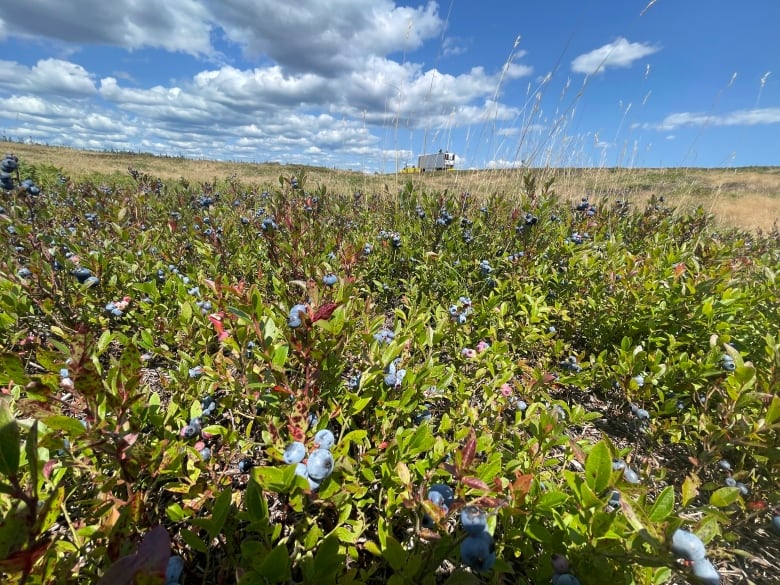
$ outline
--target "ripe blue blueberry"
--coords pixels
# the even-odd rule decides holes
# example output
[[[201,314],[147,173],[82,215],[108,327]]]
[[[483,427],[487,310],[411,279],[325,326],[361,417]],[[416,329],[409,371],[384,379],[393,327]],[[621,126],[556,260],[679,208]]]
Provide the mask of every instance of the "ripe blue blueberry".
[[[697,581],[703,585],[719,585],[721,581],[719,573],[709,560],[702,558],[694,561],[692,568],[692,572]]]
[[[737,481],[732,477],[726,477],[724,480],[724,484],[728,487],[736,487],[737,485]]]
[[[321,481],[328,477],[332,474],[334,467],[334,459],[330,451],[323,449],[317,449],[311,453],[307,461],[306,465],[308,476],[317,481]]]
[[[780,535],[780,515],[775,515],[772,519],[770,524],[771,528],[776,534]]]
[[[732,357],[728,354],[724,354],[721,358],[721,366],[724,370],[729,371],[733,371],[736,369],[736,365]]]
[[[26,279],[32,276],[32,272],[29,268],[25,267],[24,267],[20,269],[19,269],[17,273],[20,278]]]
[[[552,580],[552,585],[580,585],[579,580],[575,576],[570,573],[554,574]]]
[[[305,478],[309,476],[308,475],[306,464],[299,462],[296,464],[295,473],[297,475]]]
[[[729,461],[728,461],[724,459],[718,462],[718,466],[722,469],[726,471],[728,471],[731,469],[731,465]]]
[[[694,561],[704,559],[706,555],[706,551],[705,546],[701,540],[693,533],[683,529],[678,529],[672,534],[671,545],[671,549],[673,553],[682,558],[690,561]]]
[[[300,442],[292,442],[284,449],[283,458],[284,462],[288,464],[296,464],[302,462],[306,454],[306,449],[304,444]]]
[[[181,556],[174,555],[169,558],[166,570],[165,581],[165,585],[170,585],[179,582],[184,568],[184,561]]]
[[[468,535],[462,542],[460,548],[461,559],[465,565],[477,572],[485,572],[490,570],[493,566],[496,560],[495,547],[492,536],[488,532],[482,531],[475,535]]]
[[[333,433],[328,429],[323,429],[314,434],[314,443],[321,449],[330,450],[335,443],[335,438]]]
[[[650,416],[647,410],[638,407],[632,404],[631,409],[632,413],[641,421],[649,420]]]
[[[623,476],[625,480],[629,483],[634,484],[639,484],[640,480],[639,476],[636,471],[635,471],[630,467],[626,466],[623,472]]]
[[[197,437],[200,433],[200,429],[192,425],[186,425],[181,432],[182,437],[186,439],[191,439]]]
[[[640,388],[644,386],[645,380],[644,381],[644,376],[640,374],[641,375],[634,376],[632,379],[636,384]]]
[[[621,503],[621,496],[619,490],[613,490],[610,496],[609,500],[608,505],[614,508],[620,507]]]
[[[487,530],[487,516],[485,512],[476,506],[471,505],[463,508],[460,518],[461,520],[461,524],[466,532],[470,535],[475,536],[482,532]]]
[[[247,473],[253,466],[253,461],[248,458],[244,458],[239,461],[238,465],[238,469],[240,473]]]
[[[88,278],[92,276],[92,272],[86,268],[82,267],[76,269],[71,272],[72,275],[76,277],[80,284],[85,284]]]
[[[204,461],[209,461],[211,456],[211,450],[207,447],[202,448],[199,453]]]
[[[612,467],[613,471],[621,471],[625,469],[626,467],[626,462],[621,459],[615,459],[612,463]]]
[[[432,494],[436,493],[441,495],[445,506],[449,507],[453,504],[454,500],[454,492],[447,484],[434,484],[429,488],[427,496],[432,502],[433,500]]]
[[[389,345],[395,337],[395,332],[386,328],[383,328],[378,332],[374,334],[373,338],[381,344]]]
[[[331,273],[327,274],[323,277],[323,283],[327,286],[331,287],[335,285],[338,281],[338,277],[334,274]]]

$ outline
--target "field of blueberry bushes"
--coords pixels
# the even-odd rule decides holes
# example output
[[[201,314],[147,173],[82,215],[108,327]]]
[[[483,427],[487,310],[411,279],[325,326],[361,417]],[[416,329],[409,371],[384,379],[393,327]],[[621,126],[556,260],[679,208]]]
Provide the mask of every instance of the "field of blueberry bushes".
[[[231,178],[205,182],[162,180],[131,168],[125,177],[81,182],[5,155],[0,180],[0,568],[3,583],[161,584],[545,584],[780,583],[780,447],[780,235],[717,229],[703,210],[677,214],[659,197],[640,207],[627,200],[566,202],[555,195],[555,184],[529,171],[514,192],[476,198],[465,192],[421,192],[411,184],[397,192],[331,192],[325,184],[308,185],[305,173],[282,174],[276,184],[253,185]]]

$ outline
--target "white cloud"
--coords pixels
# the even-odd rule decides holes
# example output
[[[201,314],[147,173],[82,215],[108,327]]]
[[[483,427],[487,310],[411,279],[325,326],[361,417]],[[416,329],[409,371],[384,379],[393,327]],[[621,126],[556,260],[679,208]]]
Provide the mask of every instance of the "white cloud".
[[[669,131],[686,126],[729,126],[775,124],[780,122],[780,108],[756,108],[747,110],[741,110],[719,115],[685,112],[670,114],[659,124],[646,124],[642,127],[665,131]]]
[[[16,92],[25,92],[35,94],[46,94],[63,97],[82,97],[91,95],[96,93],[96,88],[88,72],[80,65],[58,59],[43,59],[31,68],[9,61],[0,61],[0,89],[7,89]]]
[[[578,56],[571,63],[572,72],[590,75],[604,71],[608,68],[630,68],[635,61],[660,51],[660,47],[645,43],[631,42],[622,37],[620,37],[613,42],[602,46],[592,51]]]
[[[436,3],[430,2],[424,7],[397,6],[390,0],[333,0],[326,2],[319,0],[302,0],[292,3],[280,2],[276,0],[215,0],[210,3],[214,17],[230,40],[244,48],[249,57],[267,56],[286,69],[332,75],[341,71],[364,69],[364,63],[373,57],[417,49],[427,40],[439,35],[443,26]]]
[[[403,7],[390,0],[336,0],[326,3],[315,0],[302,0],[294,5],[277,0],[169,0],[161,9],[158,0],[72,0],[30,0],[0,5],[0,31],[24,37],[73,43],[73,47],[58,48],[59,55],[85,44],[104,44],[127,49],[153,48],[190,54],[199,59],[200,71],[168,82],[145,83],[143,73],[124,64],[122,70],[109,76],[92,73],[79,64],[62,59],[45,59],[32,66],[0,60],[0,126],[7,135],[44,137],[46,142],[94,148],[118,148],[181,153],[194,157],[294,160],[316,164],[334,164],[355,159],[379,161],[397,156],[383,144],[387,128],[446,131],[459,127],[518,119],[518,109],[501,101],[503,88],[514,80],[530,75],[532,68],[519,62],[526,53],[516,52],[512,61],[493,71],[480,66],[455,74],[413,61],[413,52],[432,38],[444,44],[444,53],[454,54],[455,44],[440,40],[444,25],[435,2]],[[257,56],[256,67],[246,68],[230,63],[211,44],[219,37],[243,49],[246,56]]]
[[[206,7],[200,0],[102,0],[25,0],[0,3],[0,34],[30,37],[43,37],[60,41],[88,45],[109,45],[132,49],[152,47],[198,55],[205,55],[214,53],[210,39],[211,25]]]

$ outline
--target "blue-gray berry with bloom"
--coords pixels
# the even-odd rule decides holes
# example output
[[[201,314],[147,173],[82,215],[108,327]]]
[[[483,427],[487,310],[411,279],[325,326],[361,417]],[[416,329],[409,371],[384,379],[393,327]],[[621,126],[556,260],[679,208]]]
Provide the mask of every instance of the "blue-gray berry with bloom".
[[[706,549],[704,543],[700,540],[698,536],[689,531],[679,528],[673,533],[670,547],[673,553],[682,558],[689,561],[694,561],[704,559],[706,555]]]
[[[286,464],[296,464],[302,462],[306,455],[306,449],[304,444],[300,442],[291,442],[285,449],[283,453],[283,459]]]
[[[496,561],[495,546],[492,536],[487,531],[482,531],[475,535],[468,535],[462,542],[460,548],[461,561],[475,572],[486,572],[492,569]]]
[[[306,466],[308,477],[320,482],[332,474],[335,464],[333,456],[329,450],[325,449],[317,449],[311,453],[307,461]]]

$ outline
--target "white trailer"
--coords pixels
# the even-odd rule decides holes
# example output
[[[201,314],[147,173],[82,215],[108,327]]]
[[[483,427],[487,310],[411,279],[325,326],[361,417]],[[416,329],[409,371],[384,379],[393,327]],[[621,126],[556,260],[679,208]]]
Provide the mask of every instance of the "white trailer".
[[[440,150],[438,153],[419,156],[418,163],[419,172],[425,172],[441,170],[449,170],[454,167],[455,159],[455,153],[445,152]]]

